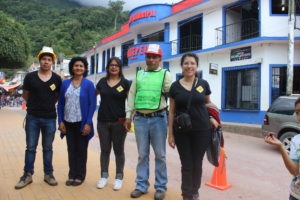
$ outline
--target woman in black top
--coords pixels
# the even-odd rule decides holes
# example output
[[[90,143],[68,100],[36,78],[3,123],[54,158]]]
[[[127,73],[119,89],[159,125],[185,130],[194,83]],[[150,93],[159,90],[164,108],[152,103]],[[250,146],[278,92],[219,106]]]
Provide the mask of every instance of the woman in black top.
[[[208,82],[202,79],[199,79],[197,75],[198,63],[198,58],[196,54],[185,54],[181,59],[181,65],[183,73],[183,77],[171,85],[170,92],[170,103],[168,133],[168,139],[169,145],[173,148],[177,147],[181,161],[182,183],[181,187],[182,191],[183,200],[199,200],[199,195],[198,191],[201,185],[202,167],[202,162],[205,152],[209,145],[211,140],[211,124],[209,115],[207,110],[205,104],[210,102],[210,97],[211,91]],[[174,130],[174,125],[173,120],[181,112],[186,112],[191,116],[192,128],[189,132],[179,132]],[[187,112],[187,104],[192,91],[192,95],[190,108]],[[214,120],[213,122],[214,126],[217,126]],[[193,91],[191,87],[195,87]]]
[[[116,173],[114,185],[113,189],[117,190],[121,189],[122,185],[124,164],[125,162],[124,146],[126,135],[126,131],[123,125],[126,116],[125,111],[125,102],[130,86],[130,82],[124,78],[122,71],[122,63],[120,59],[116,57],[112,57],[108,62],[106,67],[107,75],[98,82],[96,87],[97,91],[97,94],[100,94],[101,100],[99,109],[98,114],[98,123],[97,128],[99,136],[100,142],[101,154],[100,158],[101,170],[101,178],[97,184],[97,188],[103,188],[107,183],[109,174],[108,173],[108,169],[111,149],[112,145],[115,154],[116,164]]]

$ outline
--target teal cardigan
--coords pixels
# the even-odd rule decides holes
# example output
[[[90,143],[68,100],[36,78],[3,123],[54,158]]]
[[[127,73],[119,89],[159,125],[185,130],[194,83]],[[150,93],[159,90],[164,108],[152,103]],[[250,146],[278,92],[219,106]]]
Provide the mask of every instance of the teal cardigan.
[[[91,127],[91,133],[87,135],[88,140],[89,139],[93,137],[94,133],[93,123],[92,119],[96,108],[96,91],[93,82],[85,78],[82,79],[82,80],[80,92],[80,105],[82,120],[81,127],[81,131],[82,131],[85,124],[89,124]],[[57,109],[58,115],[58,124],[59,124],[64,121],[64,116],[65,98],[65,94],[72,81],[72,78],[65,80],[63,80],[58,101]],[[61,137],[65,136],[61,134]]]

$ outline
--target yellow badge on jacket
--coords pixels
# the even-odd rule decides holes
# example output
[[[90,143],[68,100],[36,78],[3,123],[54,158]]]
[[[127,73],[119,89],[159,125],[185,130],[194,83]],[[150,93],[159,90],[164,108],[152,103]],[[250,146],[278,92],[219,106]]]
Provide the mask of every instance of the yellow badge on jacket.
[[[54,91],[56,88],[55,84],[51,84],[53,85],[50,85],[51,90]]]
[[[195,89],[200,93],[202,93],[204,89],[203,88],[202,86],[199,86]]]
[[[121,86],[119,86],[117,89],[118,92],[121,92],[125,89]]]

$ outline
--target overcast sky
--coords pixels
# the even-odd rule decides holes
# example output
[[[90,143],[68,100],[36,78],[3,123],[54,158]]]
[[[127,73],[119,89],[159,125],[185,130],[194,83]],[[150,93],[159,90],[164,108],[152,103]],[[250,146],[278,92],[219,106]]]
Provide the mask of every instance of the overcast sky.
[[[171,4],[176,3],[182,1],[180,0],[122,0],[126,2],[124,6],[124,10],[129,10],[129,11],[139,6],[148,4],[161,3],[166,3]],[[108,3],[109,0],[74,0],[72,1],[76,1],[83,5],[88,6],[102,6],[107,7]]]

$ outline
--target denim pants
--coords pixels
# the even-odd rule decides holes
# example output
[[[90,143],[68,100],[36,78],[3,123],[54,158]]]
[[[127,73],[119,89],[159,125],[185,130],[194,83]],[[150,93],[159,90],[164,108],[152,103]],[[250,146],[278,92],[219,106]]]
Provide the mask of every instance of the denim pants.
[[[69,170],[68,178],[71,179],[85,180],[86,175],[87,153],[88,145],[89,141],[87,137],[88,136],[82,136],[81,133],[81,122],[70,123],[68,122],[64,122],[66,127],[67,134],[66,135],[67,144],[68,148],[68,152]]]
[[[54,139],[56,128],[56,119],[39,118],[28,114],[26,116],[26,123],[25,127],[26,135],[26,141],[25,162],[24,171],[33,174],[34,172],[34,164],[36,156],[36,150],[38,143],[39,137],[41,131],[42,137],[43,157],[44,173],[46,174],[50,174],[53,172],[52,159],[53,156],[52,145]]]
[[[136,115],[134,121],[135,130],[135,134],[138,151],[138,162],[136,170],[137,176],[135,181],[137,185],[136,184],[136,189],[146,193],[150,185],[148,180],[149,178],[149,164],[150,144],[154,150],[155,156],[155,182],[154,187],[156,190],[165,191],[167,190],[166,185],[168,181],[167,179],[166,156],[166,148],[167,126],[167,122],[166,111],[162,112],[162,117],[145,117]]]
[[[201,185],[202,171],[202,163],[204,155],[210,143],[211,139],[211,130],[205,131],[193,131],[186,133],[180,133],[174,132],[174,136],[176,145],[178,150],[181,162],[182,183],[181,184],[182,196],[185,198],[192,199],[193,196],[199,196],[198,191]]]
[[[100,160],[101,170],[101,177],[106,178],[108,178],[108,171],[110,156],[110,154],[112,146],[114,151],[116,163],[116,174],[115,178],[118,179],[122,180],[123,178],[123,173],[125,161],[124,145],[126,137],[126,131],[123,124],[117,121],[118,122],[98,122],[97,129],[99,136],[101,152]]]

